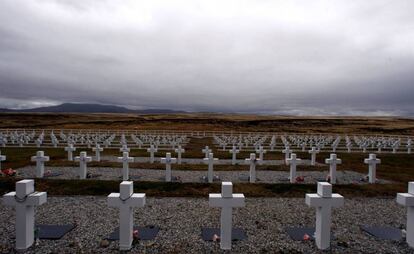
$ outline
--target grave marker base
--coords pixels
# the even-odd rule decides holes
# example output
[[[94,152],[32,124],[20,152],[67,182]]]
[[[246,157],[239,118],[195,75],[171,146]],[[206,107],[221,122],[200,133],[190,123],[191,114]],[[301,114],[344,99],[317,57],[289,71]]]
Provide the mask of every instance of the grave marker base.
[[[71,225],[70,224],[66,225],[36,225],[35,227],[37,230],[39,239],[57,240],[62,238],[64,235],[68,233],[75,228],[75,225]]]
[[[377,226],[373,226],[361,225],[360,227],[362,231],[366,232],[370,235],[383,240],[393,240],[398,241],[402,239],[402,233],[401,229],[392,227]]]

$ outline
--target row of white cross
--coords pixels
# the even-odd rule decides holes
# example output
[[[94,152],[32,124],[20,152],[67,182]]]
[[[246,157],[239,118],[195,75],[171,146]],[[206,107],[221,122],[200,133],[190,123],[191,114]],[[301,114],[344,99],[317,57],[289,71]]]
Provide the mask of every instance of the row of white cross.
[[[285,161],[290,167],[290,182],[295,184],[296,178],[296,166],[301,164],[301,160],[287,148],[284,152],[286,154]],[[376,165],[381,163],[380,159],[376,158],[376,154],[370,154],[368,158],[364,160],[364,163],[369,165],[368,179],[370,183],[376,183]],[[36,162],[36,177],[40,178],[44,176],[44,163],[50,160],[49,156],[45,156],[43,151],[38,151],[36,155],[31,158],[31,160]],[[329,164],[329,177],[332,184],[336,184],[336,173],[337,165],[342,163],[342,160],[338,158],[336,154],[331,154],[329,158],[325,159],[325,164]],[[134,161],[134,157],[129,157],[129,148],[124,147],[119,150],[123,151],[123,156],[117,158],[118,162],[122,162],[123,166],[123,180],[129,180],[129,163]],[[88,156],[86,152],[80,152],[80,155],[75,157],[75,161],[79,161],[79,175],[80,179],[86,179],[87,171],[87,163],[92,161],[92,157]],[[213,164],[218,161],[218,158],[214,158],[214,155],[208,147],[206,148],[202,150],[205,154],[204,162],[208,164],[208,182],[213,183]],[[251,153],[249,158],[245,159],[246,163],[250,165],[249,176],[249,181],[252,183],[256,182],[256,165],[263,161],[263,157],[258,159],[256,158],[256,154]],[[170,153],[166,153],[166,157],[161,159],[161,163],[166,164],[166,176],[165,181],[170,182],[171,180],[171,164],[177,163],[181,163],[181,156],[177,158],[172,158]],[[308,152],[311,154],[311,165],[315,165],[316,154],[320,151],[313,149]],[[154,163],[154,156],[155,148],[150,151],[152,155],[149,162]],[[6,156],[0,154],[0,170],[1,168],[1,161],[6,160]],[[175,150],[180,156],[183,149],[179,148]],[[233,158],[234,158],[237,151],[232,150]],[[99,161],[101,157],[97,156],[97,161]]]
[[[3,196],[3,201],[5,205],[14,206],[16,211],[16,249],[21,250],[29,248],[34,243],[34,207],[46,203],[47,197],[47,192],[34,192],[34,180],[21,180],[16,183],[16,191],[8,193]],[[318,182],[317,189],[317,193],[305,195],[305,202],[308,206],[316,208],[316,214],[315,237],[316,244],[319,249],[327,249],[330,247],[331,221],[331,208],[342,206],[344,202],[343,196],[336,194],[332,194],[332,185],[325,182]],[[143,193],[133,193],[133,181],[123,181],[120,185],[120,193],[110,193],[107,199],[110,206],[119,208],[120,238],[119,244],[120,250],[128,250],[132,247],[133,216],[133,207],[145,207],[146,195]],[[231,182],[223,182],[221,193],[213,194],[209,194],[209,205],[212,207],[217,207],[221,208],[220,230],[220,245],[221,249],[227,250],[231,249],[232,233],[232,209],[236,207],[241,207],[245,206],[245,198],[243,194],[233,194],[233,187]],[[408,245],[414,248],[414,182],[409,182],[408,193],[397,193],[397,203],[406,206],[408,209],[407,213],[406,238]]]
[[[375,148],[379,154],[385,149],[391,149],[394,154],[401,149],[400,147],[405,146],[410,155],[413,143],[411,137],[395,136],[367,136],[361,135],[352,137],[345,135],[345,143],[344,147],[350,152],[355,143],[365,154],[368,147]],[[342,135],[312,135],[296,134],[287,136],[283,135],[279,136],[284,146],[296,146],[305,151],[306,147],[316,147],[321,150],[326,146],[331,146],[334,154],[341,143]],[[87,134],[77,133],[79,134],[70,133],[66,135],[61,131],[57,137],[52,130],[50,133],[50,142],[55,148],[60,143],[86,145],[89,149],[93,144],[98,145],[102,144],[107,148],[116,140],[117,134],[109,135],[109,132],[105,134],[98,133],[92,134],[90,130]],[[265,147],[266,142],[270,150],[274,152],[276,145],[277,135],[271,135],[270,142],[266,141],[270,135],[251,134],[235,136],[228,136],[224,135],[214,135],[213,138],[216,144],[224,149],[230,145],[236,146],[239,150],[247,148],[251,145],[257,150],[261,146]],[[186,135],[168,134],[160,135],[138,134],[130,134],[132,142],[136,144],[140,150],[144,144],[153,145],[157,148],[162,145],[169,146],[174,150],[176,145],[185,144],[188,140]],[[24,131],[9,131],[5,132],[0,132],[0,146],[5,147],[7,143],[16,144],[22,147],[32,141],[39,147],[45,142],[45,131],[42,131],[34,141],[35,132],[27,133]],[[128,141],[124,133],[118,138],[120,145],[127,145]]]

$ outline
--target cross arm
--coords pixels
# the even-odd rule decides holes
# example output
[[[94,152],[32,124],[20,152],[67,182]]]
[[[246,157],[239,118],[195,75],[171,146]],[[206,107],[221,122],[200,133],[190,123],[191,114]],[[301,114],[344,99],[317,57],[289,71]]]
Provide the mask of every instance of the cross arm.
[[[16,202],[15,198],[16,192],[10,192],[4,195],[3,196],[3,201],[4,205],[12,206],[12,205],[16,204]]]
[[[27,199],[27,204],[30,205],[42,205],[42,204],[46,203],[47,199],[47,193],[45,192],[35,192],[37,193],[30,194]]]
[[[119,207],[123,205],[126,205],[130,207],[141,207],[145,206],[146,200],[146,195],[143,193],[138,193],[132,194],[132,196],[123,202],[120,198],[120,194],[118,193],[110,193],[112,194],[108,195],[107,202],[108,200],[108,206],[115,207]]]
[[[414,206],[414,195],[407,193],[397,193],[397,198],[396,200],[398,204],[405,206]]]
[[[36,193],[29,194],[26,199],[25,202],[25,204],[30,206],[41,205],[47,202],[47,193],[45,192],[34,192]],[[9,192],[3,196],[3,201],[5,205],[9,205],[9,206],[17,204],[18,202],[15,197],[16,197],[16,192]]]
[[[344,203],[344,197],[338,194],[331,194],[333,195],[329,198],[323,198],[319,196],[319,195],[315,193],[316,194],[306,194],[305,198],[305,202],[308,206],[313,207],[320,207],[324,206],[339,207],[343,205]]]
[[[213,207],[229,207],[227,208],[234,207],[241,207],[245,206],[245,198],[243,194],[233,194],[232,197],[228,198],[223,198],[221,194],[209,194],[209,205]]]

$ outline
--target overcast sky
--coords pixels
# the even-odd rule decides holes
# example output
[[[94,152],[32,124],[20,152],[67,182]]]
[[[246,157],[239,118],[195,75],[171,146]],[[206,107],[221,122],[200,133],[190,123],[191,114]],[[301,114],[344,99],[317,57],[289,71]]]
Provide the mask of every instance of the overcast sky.
[[[252,0],[248,1],[176,0],[155,1],[127,0],[119,1],[87,0],[0,0],[0,107],[23,108],[57,104],[63,102],[82,102],[123,105],[136,108],[162,108],[195,111],[224,111],[287,114],[414,115],[414,0],[339,1],[335,0],[320,1]]]

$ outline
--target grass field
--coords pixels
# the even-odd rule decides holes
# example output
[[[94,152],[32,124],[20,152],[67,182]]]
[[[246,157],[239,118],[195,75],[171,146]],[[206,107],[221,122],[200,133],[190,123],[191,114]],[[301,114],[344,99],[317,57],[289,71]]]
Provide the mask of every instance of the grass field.
[[[0,113],[0,128],[33,128],[40,129],[44,128],[69,129],[121,129],[174,130],[223,131],[262,131],[283,132],[290,133],[294,132],[309,133],[348,133],[391,134],[410,135],[414,136],[414,119],[390,117],[306,117],[272,116],[243,115],[227,114],[171,114],[149,115],[127,114],[55,114],[51,113],[47,114],[43,113]]]

